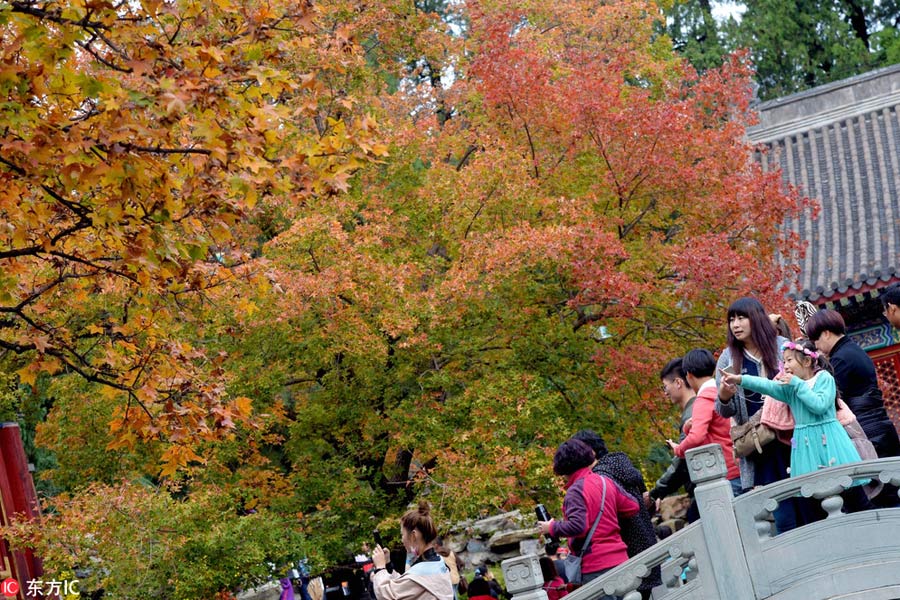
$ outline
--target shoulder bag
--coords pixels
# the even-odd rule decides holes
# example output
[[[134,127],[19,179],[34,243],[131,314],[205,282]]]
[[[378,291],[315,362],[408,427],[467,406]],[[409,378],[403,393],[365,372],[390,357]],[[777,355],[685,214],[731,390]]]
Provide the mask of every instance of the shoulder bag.
[[[572,584],[580,585],[582,581],[582,557],[589,552],[591,541],[595,531],[602,517],[604,509],[607,487],[606,478],[600,475],[602,482],[602,494],[599,513],[595,521],[586,538],[585,543],[580,554],[576,555],[574,552],[570,552],[564,560],[564,570],[567,581]]]
[[[733,426],[730,430],[730,436],[732,440],[733,448],[733,452],[736,457],[746,457],[755,452],[762,453],[762,448],[776,439],[776,432],[768,426],[761,423],[762,410],[760,409],[755,413],[743,424]]]

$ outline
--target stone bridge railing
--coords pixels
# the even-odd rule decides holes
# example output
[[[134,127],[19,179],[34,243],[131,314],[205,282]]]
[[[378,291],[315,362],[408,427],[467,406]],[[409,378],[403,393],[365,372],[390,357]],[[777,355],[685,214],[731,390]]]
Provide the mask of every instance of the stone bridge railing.
[[[567,595],[567,600],[590,600],[608,593],[629,600],[641,600],[636,588],[653,567],[662,566],[663,586],[654,590],[654,599],[729,600],[890,600],[900,598],[900,508],[880,509],[848,514],[841,513],[843,501],[839,494],[850,487],[853,480],[869,478],[900,486],[900,458],[882,459],[827,469],[760,488],[733,499],[721,446],[714,444],[690,450],[686,453],[701,519],[597,579]],[[529,554],[502,562],[507,588],[515,600],[546,600],[538,557]],[[796,496],[819,499],[828,518],[775,536],[772,514],[781,500]],[[690,567],[690,577],[682,578],[685,567]]]

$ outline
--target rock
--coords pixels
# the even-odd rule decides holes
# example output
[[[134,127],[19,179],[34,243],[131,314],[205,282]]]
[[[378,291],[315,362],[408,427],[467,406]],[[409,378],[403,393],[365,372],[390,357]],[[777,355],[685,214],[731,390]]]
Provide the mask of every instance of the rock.
[[[467,547],[469,541],[467,537],[457,537],[445,539],[445,542],[452,552],[456,554],[466,551]]]
[[[540,556],[545,555],[544,546],[539,539],[526,539],[519,542],[519,555],[527,555],[532,554]]]
[[[492,554],[489,562],[496,564],[500,563],[504,560],[520,556],[519,549],[516,545],[515,547],[506,552],[493,554]]]
[[[488,540],[487,545],[492,549],[502,546],[506,546],[512,544],[519,544],[522,540],[536,539],[540,533],[538,528],[534,527],[527,529],[520,529],[508,531],[498,531]]]
[[[497,515],[474,521],[464,521],[448,528],[449,532],[445,538],[445,543],[469,569],[484,564],[497,564],[507,558],[522,555],[522,544],[527,544],[528,552],[544,552],[538,541],[539,532],[533,525],[535,520],[524,517],[519,510]]]
[[[280,582],[270,582],[268,583],[253,589],[244,591],[237,594],[237,600],[278,600],[282,590]]]
[[[470,552],[465,554],[463,559],[467,569],[471,569],[489,562],[496,562],[495,556],[488,552]]]
[[[475,534],[486,534],[490,535],[497,531],[518,528],[522,517],[520,511],[516,510],[510,512],[485,518],[474,522],[472,526]]]

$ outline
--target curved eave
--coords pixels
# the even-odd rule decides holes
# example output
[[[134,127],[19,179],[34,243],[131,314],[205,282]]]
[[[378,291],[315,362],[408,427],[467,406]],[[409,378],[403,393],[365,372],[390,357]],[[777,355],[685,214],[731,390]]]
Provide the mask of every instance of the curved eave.
[[[867,274],[862,274],[858,280],[846,280],[842,285],[834,281],[829,287],[820,286],[813,290],[805,289],[798,293],[794,291],[787,296],[793,300],[803,300],[818,304],[822,304],[865,293],[874,291],[896,282],[900,282],[900,271],[891,267],[887,273],[874,272],[870,278]]]

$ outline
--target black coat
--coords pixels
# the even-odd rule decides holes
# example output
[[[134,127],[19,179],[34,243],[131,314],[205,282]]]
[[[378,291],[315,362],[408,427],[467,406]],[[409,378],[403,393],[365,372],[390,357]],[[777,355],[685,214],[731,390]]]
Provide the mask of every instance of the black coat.
[[[865,351],[845,335],[832,347],[829,359],[834,370],[836,384],[842,398],[852,411],[880,457],[900,456],[900,439],[893,423],[885,410],[881,391],[878,386],[874,363]]]
[[[643,494],[646,490],[646,485],[640,472],[632,463],[626,454],[622,452],[612,452],[599,457],[592,471],[608,477],[617,483],[621,488],[635,499],[640,507],[638,514],[631,518],[620,517],[619,522],[621,537],[627,548],[628,557],[633,557],[656,543],[655,529],[652,523],[649,513],[643,503]],[[658,566],[652,570],[639,586],[639,590],[649,590],[661,583],[660,570]]]
[[[683,486],[688,495],[693,498],[694,485],[690,478],[686,460],[674,455],[670,464],[649,494],[652,499],[657,500],[675,493]],[[679,428],[679,442],[685,439],[684,427],[687,421],[692,418],[692,410],[696,397],[692,397],[686,404],[682,411]]]

